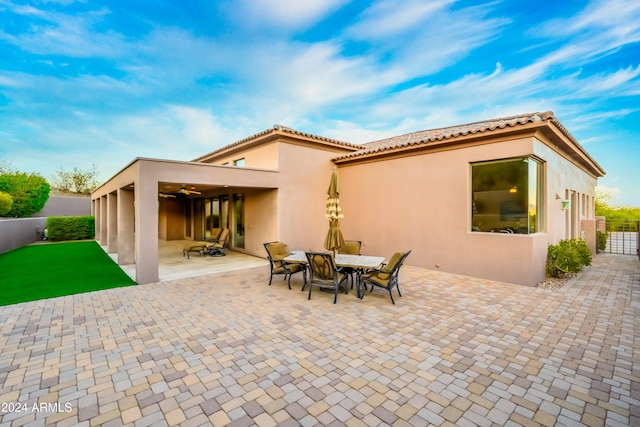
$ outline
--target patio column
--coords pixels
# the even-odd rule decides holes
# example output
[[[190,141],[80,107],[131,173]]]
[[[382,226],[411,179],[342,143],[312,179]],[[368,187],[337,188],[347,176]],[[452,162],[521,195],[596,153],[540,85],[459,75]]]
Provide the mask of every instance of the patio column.
[[[136,283],[143,284],[156,282],[159,280],[158,257],[158,182],[156,177],[151,173],[140,172],[139,179],[135,184],[135,245],[136,267]]]
[[[108,243],[108,237],[107,230],[108,222],[107,211],[108,213],[107,206],[107,197],[102,195],[100,205],[100,214],[101,218],[100,225],[100,239],[101,245],[106,246]]]
[[[107,253],[113,253],[117,252],[117,197],[115,193],[111,193],[107,195]]]
[[[100,209],[100,198],[97,198],[93,200],[92,211],[93,214],[95,219],[95,239],[100,242],[100,228],[101,224]]]
[[[135,255],[134,250],[135,246],[134,231],[134,196],[133,191],[125,190],[121,188],[117,190],[117,221],[118,225],[117,246],[118,262],[121,266],[135,263]]]

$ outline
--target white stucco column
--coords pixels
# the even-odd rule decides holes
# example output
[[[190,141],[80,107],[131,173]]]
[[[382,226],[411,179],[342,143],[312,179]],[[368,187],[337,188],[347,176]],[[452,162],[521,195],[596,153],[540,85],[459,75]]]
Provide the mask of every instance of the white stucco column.
[[[133,191],[117,189],[117,219],[118,225],[117,246],[118,262],[121,266],[135,263],[135,255],[134,250],[135,246],[134,233],[134,196]]]
[[[117,198],[116,194],[111,193],[107,195],[107,253],[113,253],[117,252],[117,231],[118,233],[117,224]]]
[[[156,177],[153,173],[143,173],[142,170],[135,184],[135,245],[136,267],[136,283],[141,284],[157,282],[159,280],[158,261],[158,181]]]

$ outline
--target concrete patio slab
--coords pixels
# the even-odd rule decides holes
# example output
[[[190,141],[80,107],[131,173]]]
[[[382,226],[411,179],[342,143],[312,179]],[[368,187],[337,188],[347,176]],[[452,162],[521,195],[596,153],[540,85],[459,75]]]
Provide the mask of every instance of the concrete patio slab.
[[[188,259],[183,253],[183,248],[200,244],[192,240],[158,240],[159,282],[224,272],[253,267],[268,266],[269,262],[265,259],[225,249],[225,256],[220,257],[202,256],[196,253],[190,253]],[[135,264],[119,266],[135,281]],[[117,262],[118,258],[117,254],[108,254]],[[106,247],[102,246],[105,251]]]
[[[531,288],[404,266],[400,278],[402,295],[393,306],[386,294],[375,291],[358,300],[353,292],[339,295],[337,305],[332,304],[332,295],[314,291],[311,301],[300,290],[302,278],[293,278],[291,291],[280,279],[268,287],[268,268],[264,266],[0,307],[0,426],[231,425],[235,426],[340,425],[354,426],[497,425],[640,425],[640,262],[633,256],[599,255],[582,273],[558,290]]]

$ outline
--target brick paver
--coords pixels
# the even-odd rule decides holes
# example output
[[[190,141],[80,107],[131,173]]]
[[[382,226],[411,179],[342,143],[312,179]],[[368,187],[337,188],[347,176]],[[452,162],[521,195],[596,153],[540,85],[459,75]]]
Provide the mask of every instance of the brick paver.
[[[291,291],[279,281],[268,287],[268,271],[262,267],[0,307],[0,426],[145,425],[280,425],[511,425],[640,425],[640,261],[633,256],[597,255],[592,265],[558,291],[530,288],[406,266],[401,272],[401,297],[392,305],[387,294],[373,293],[358,301],[354,292],[340,296],[334,306],[331,294],[315,293],[310,302],[300,290],[300,278],[293,278]]]

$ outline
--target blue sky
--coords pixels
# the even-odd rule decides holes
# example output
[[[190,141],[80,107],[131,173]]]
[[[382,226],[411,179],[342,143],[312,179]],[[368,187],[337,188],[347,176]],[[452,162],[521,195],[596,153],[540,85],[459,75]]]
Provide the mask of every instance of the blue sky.
[[[107,179],[136,157],[189,160],[278,124],[323,136],[359,143],[415,131],[523,113],[551,110],[608,173],[598,184],[614,194],[613,204],[640,206],[640,3],[636,0],[569,0],[541,3],[515,0],[495,1],[409,0],[352,1],[338,0],[121,1],[109,2],[61,0],[21,1],[0,0],[0,160],[9,161],[14,168],[51,177],[56,170],[98,167],[101,181]]]

